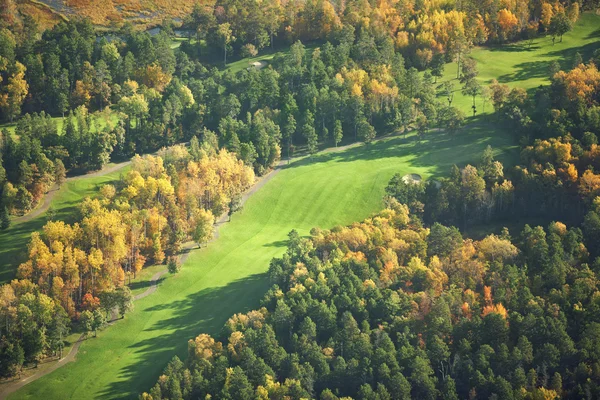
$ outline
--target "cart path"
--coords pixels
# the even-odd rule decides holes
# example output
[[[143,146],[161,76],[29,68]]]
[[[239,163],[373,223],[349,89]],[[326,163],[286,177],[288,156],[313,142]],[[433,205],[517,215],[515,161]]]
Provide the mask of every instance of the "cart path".
[[[49,208],[55,196],[60,189],[59,189],[58,185],[54,185],[44,196],[44,201],[33,210],[27,214],[13,219],[12,222],[17,224],[27,222],[46,212]],[[66,182],[76,181],[78,180],[97,177],[101,177],[120,170],[131,164],[131,161],[124,162],[108,166],[98,171],[92,173],[70,177],[66,178]]]
[[[64,365],[75,360],[81,344],[84,340],[86,335],[82,333],[67,355],[49,367],[39,371],[29,377],[0,386],[0,399],[4,399],[10,394],[16,391],[22,387],[40,378],[53,372]],[[279,172],[284,164],[281,162],[271,171],[262,177],[248,190],[242,195],[241,202],[242,207],[249,197],[261,188]],[[143,292],[134,297],[134,301],[144,298],[156,292],[160,279],[169,272],[166,268],[152,275],[151,282],[151,286]],[[198,249],[196,243],[189,242],[184,245],[179,257],[181,264],[184,264],[191,252]],[[224,213],[215,223],[215,230],[213,238],[209,243],[219,238],[218,228],[228,221],[228,214]],[[119,170],[131,162],[127,162],[112,167],[94,174],[96,176],[101,176]],[[108,324],[113,324],[118,320],[113,313],[112,321]],[[71,178],[72,179],[79,179],[93,174]],[[47,198],[52,196],[46,195]],[[49,193],[54,193],[55,191]]]
[[[66,356],[50,367],[18,381],[3,385],[5,387],[0,387],[0,399],[4,399],[10,394],[16,391],[27,384],[36,380],[54,371],[69,362],[75,361],[80,346],[85,338],[85,334],[82,334]],[[242,195],[241,204],[243,206],[247,200],[280,172],[283,167],[287,164],[288,160],[281,160],[274,169],[261,177]],[[134,300],[139,300],[148,296],[156,291],[161,277],[169,272],[166,268],[152,275],[151,282],[151,286],[144,292],[134,297]],[[68,180],[73,180],[97,176],[102,176],[119,170],[129,165],[131,161],[121,163],[91,174],[68,178]],[[191,252],[199,249],[196,244],[192,242],[188,242],[183,247],[182,251],[179,256],[181,264],[184,264]],[[224,213],[215,221],[215,228],[213,238],[207,243],[211,243],[219,238],[219,227],[228,222],[228,214]],[[325,149],[319,153],[341,152],[351,148],[364,145],[364,143],[353,143],[348,145]],[[30,219],[42,213],[47,209],[56,190],[53,190],[45,196],[51,200],[45,199],[43,206],[35,210],[31,213],[21,218],[27,217],[33,214],[39,209],[40,211]],[[385,136],[375,141],[384,140],[399,133]],[[293,157],[292,161],[304,157]],[[118,319],[112,319],[111,324],[115,322]]]

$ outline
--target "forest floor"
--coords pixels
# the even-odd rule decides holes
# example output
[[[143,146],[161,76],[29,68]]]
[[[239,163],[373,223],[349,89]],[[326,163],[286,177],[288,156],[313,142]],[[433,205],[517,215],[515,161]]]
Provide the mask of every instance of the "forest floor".
[[[183,359],[187,353],[187,341],[200,333],[218,334],[226,320],[233,314],[254,309],[269,286],[267,271],[271,258],[280,256],[285,251],[288,233],[293,229],[306,236],[313,227],[329,228],[362,220],[381,208],[385,185],[394,174],[419,174],[425,179],[447,174],[451,166],[477,162],[484,148],[490,144],[496,150],[498,159],[508,166],[518,161],[518,146],[513,136],[492,122],[492,116],[479,114],[477,118],[469,118],[469,125],[458,134],[450,135],[441,131],[432,131],[420,142],[415,141],[413,135],[386,138],[368,146],[353,146],[293,160],[267,182],[249,198],[242,211],[233,215],[231,222],[222,225],[219,230],[219,237],[203,249],[192,251],[178,274],[165,278],[153,294],[136,301],[136,307],[125,319],[102,332],[95,340],[82,342],[76,362],[70,363],[13,393],[12,398],[135,398],[140,392],[149,390],[165,366],[175,355]],[[584,15],[574,31],[565,36],[563,44],[551,45],[545,37],[530,45],[522,43],[491,49],[475,49],[471,55],[481,60],[480,79],[485,83],[494,76],[503,82],[529,89],[547,81],[545,70],[551,58],[557,60],[564,66],[569,64],[577,51],[586,55],[598,47],[600,18],[592,15]],[[457,93],[455,104],[470,110],[470,99]],[[451,63],[439,83],[453,78]],[[531,66],[532,72],[528,73],[526,62],[539,63]],[[500,64],[492,66],[491,59]]]

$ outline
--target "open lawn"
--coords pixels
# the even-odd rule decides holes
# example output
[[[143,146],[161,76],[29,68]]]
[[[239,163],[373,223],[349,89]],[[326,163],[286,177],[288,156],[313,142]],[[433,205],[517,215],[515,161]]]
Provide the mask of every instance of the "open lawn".
[[[485,146],[490,144],[497,149],[505,149],[500,158],[505,161],[514,160],[516,147],[508,136],[489,135],[489,125],[477,125],[455,137],[442,133],[433,133],[421,144],[416,143],[413,136],[390,138],[369,146],[362,146],[339,152],[329,152],[292,162],[249,199],[241,213],[234,215],[232,222],[221,226],[220,237],[206,248],[192,252],[179,275],[166,277],[156,293],[136,302],[134,311],[124,319],[83,344],[76,362],[69,364],[18,391],[12,398],[131,398],[150,387],[166,364],[175,354],[184,359],[188,340],[201,332],[218,333],[226,319],[234,313],[254,308],[269,285],[266,273],[271,258],[284,252],[288,232],[295,228],[304,236],[315,226],[326,228],[363,219],[381,208],[384,188],[394,173],[418,173],[425,177],[445,174],[453,163],[464,164],[478,158]]]
[[[46,212],[28,221],[14,224],[6,231],[0,231],[0,283],[5,283],[14,278],[16,270],[19,264],[27,259],[27,246],[30,240],[32,232],[40,231],[49,218]],[[66,182],[54,197],[50,208],[55,214],[55,219],[70,222],[76,220],[78,204],[86,197],[95,196],[102,185],[116,181],[123,170],[102,176],[88,178],[83,176]]]
[[[558,61],[562,69],[571,70],[575,55],[578,51],[582,56],[584,61],[588,61],[595,49],[600,48],[600,15],[585,12],[574,26],[572,31],[564,35],[562,43],[557,40],[554,46],[550,36],[537,38],[532,43],[525,41],[500,46],[475,48],[470,55],[478,62],[479,80],[482,86],[488,86],[494,78],[511,87],[521,87],[527,89],[533,89],[550,82],[550,66],[553,61]],[[472,115],[472,98],[465,96],[461,93],[462,86],[457,79],[457,63],[448,63],[446,67],[442,78],[438,79],[438,97],[443,100],[447,98],[442,89],[442,84],[447,81],[453,81],[455,90],[453,105],[461,109],[468,116]],[[483,113],[483,101],[480,95],[476,100],[478,115]],[[488,101],[485,107],[485,114],[493,113],[493,105]]]
[[[277,56],[282,55],[289,53],[289,48],[281,49],[277,49],[273,51],[269,48],[267,48],[258,55],[254,57],[250,57],[241,59],[227,64],[227,68],[234,73],[236,73],[242,70],[250,67],[252,63],[257,62],[266,62],[267,64]],[[308,43],[310,44],[305,44],[305,47],[308,57],[316,47],[319,47],[313,43]]]

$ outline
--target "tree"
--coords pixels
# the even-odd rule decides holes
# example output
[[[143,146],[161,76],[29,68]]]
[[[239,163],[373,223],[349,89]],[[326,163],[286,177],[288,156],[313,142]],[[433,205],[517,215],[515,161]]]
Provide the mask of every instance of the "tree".
[[[578,67],[582,64],[584,63],[583,60],[581,53],[577,52],[576,53],[574,57],[572,67],[573,69]]]
[[[106,316],[98,309],[97,309],[93,311],[93,318],[91,324],[91,328],[94,332],[94,337],[98,336],[97,335],[97,330],[103,327],[106,323]]]
[[[133,308],[133,296],[129,287],[128,286],[119,287],[116,291],[115,296],[115,302],[117,307],[118,307],[121,318],[124,318],[125,314]]]
[[[231,216],[236,212],[240,211],[242,208],[242,200],[241,196],[238,194],[232,196],[229,202],[228,209],[228,213],[229,221],[231,221]]]
[[[460,130],[464,124],[465,117],[464,113],[455,107],[450,106],[445,108],[440,119],[446,127],[449,133],[454,134]]]
[[[476,104],[475,102],[476,98],[481,92],[481,86],[477,80],[478,79],[471,79],[466,81],[462,91],[464,95],[471,96],[472,98],[472,106],[473,116],[475,116],[477,112]]]
[[[53,351],[59,353],[59,358],[62,359],[62,354],[64,347],[64,339],[68,334],[70,330],[69,322],[69,318],[67,314],[62,307],[58,306],[55,310],[51,323],[48,329],[48,336],[50,347]]]
[[[342,124],[340,120],[335,120],[334,127],[334,129],[332,133],[334,143],[337,148],[338,145],[341,141],[343,137],[343,131]]]
[[[16,61],[15,66],[15,73],[10,76],[5,91],[6,93],[0,97],[0,108],[2,108],[4,115],[12,122],[14,118],[20,115],[22,105],[29,91],[29,86],[25,78],[26,69],[24,65]]]
[[[509,39],[512,37],[515,30],[518,25],[518,19],[509,9],[503,9],[499,11],[497,16],[498,20],[498,24],[500,28],[500,35],[504,40]]]
[[[66,170],[63,162],[59,159],[55,159],[54,164],[54,178],[55,182],[59,188],[63,185],[66,180]]]
[[[441,53],[436,53],[433,57],[430,66],[432,75],[436,78],[435,79],[434,83],[437,83],[437,79],[443,76],[445,65],[444,55]]]
[[[358,128],[358,137],[362,140],[367,144],[370,144],[376,136],[376,132],[374,128],[367,120],[363,118],[359,123]]]
[[[192,234],[192,239],[197,243],[199,248],[203,244],[211,240],[213,236],[213,232],[214,216],[210,210],[206,210],[199,208],[196,212],[194,218],[194,228]]]
[[[10,218],[7,207],[5,206],[1,206],[0,204],[0,228],[1,230],[5,230],[9,228],[11,223]]]
[[[217,34],[222,43],[223,47],[224,55],[224,65],[228,64],[227,63],[227,52],[229,43],[235,40],[235,38],[232,34],[231,24],[227,23],[223,23],[218,26],[217,30]]]
[[[296,130],[296,121],[294,116],[290,113],[287,118],[287,120],[283,130],[283,137],[286,143],[287,150],[288,162],[289,163],[291,156],[291,149],[293,140],[293,136]]]
[[[310,110],[307,110],[304,119],[304,123],[302,127],[302,134],[305,138],[307,142],[308,147],[308,151],[311,156],[317,152],[318,148],[318,136],[314,127],[314,118]]]
[[[429,122],[427,118],[420,110],[416,119],[418,138],[419,143],[423,138],[423,136],[427,133],[429,126]]]
[[[178,256],[169,256],[167,260],[167,268],[169,272],[169,273],[174,274],[178,273],[181,269],[181,263]]]
[[[86,333],[93,331],[94,321],[94,315],[91,311],[87,310],[85,310],[81,312],[80,316],[79,321]]]
[[[564,34],[568,32],[572,29],[572,25],[570,20],[565,14],[561,12],[553,16],[551,20],[550,25],[549,31],[552,36],[553,45],[554,44],[556,37],[560,37],[560,42],[562,42]]]

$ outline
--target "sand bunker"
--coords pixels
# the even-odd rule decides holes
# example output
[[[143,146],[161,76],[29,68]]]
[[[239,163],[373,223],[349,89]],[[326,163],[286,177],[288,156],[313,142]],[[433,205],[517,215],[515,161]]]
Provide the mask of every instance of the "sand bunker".
[[[403,182],[408,184],[410,183],[414,184],[421,183],[422,181],[422,177],[418,174],[408,174],[402,177]]]

